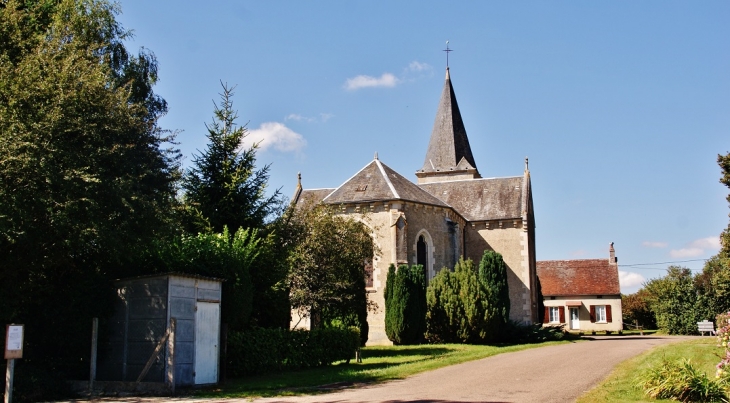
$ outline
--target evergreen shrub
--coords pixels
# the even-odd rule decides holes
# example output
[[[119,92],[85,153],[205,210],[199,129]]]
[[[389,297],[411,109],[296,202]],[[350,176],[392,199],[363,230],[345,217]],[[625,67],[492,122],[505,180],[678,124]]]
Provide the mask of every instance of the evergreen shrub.
[[[328,328],[308,331],[304,330],[264,329],[258,328],[239,332],[229,332],[226,361],[228,374],[235,377],[329,365],[337,361],[349,361],[355,354],[360,345],[360,336],[358,328],[340,329]]]
[[[426,328],[426,282],[424,269],[422,265],[415,265],[411,266],[401,265],[396,272],[395,266],[391,264],[389,268],[386,284],[385,297],[385,329],[388,337],[395,345],[415,344],[423,341]]]

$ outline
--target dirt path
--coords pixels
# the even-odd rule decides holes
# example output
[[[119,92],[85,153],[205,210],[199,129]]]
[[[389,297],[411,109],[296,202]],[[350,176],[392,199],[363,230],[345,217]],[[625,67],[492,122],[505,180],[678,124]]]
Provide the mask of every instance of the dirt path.
[[[329,394],[276,398],[263,398],[252,401],[258,403],[291,402],[301,403],[322,402],[378,402],[399,403],[434,402],[438,403],[455,402],[541,402],[571,402],[605,378],[617,364],[656,346],[689,339],[686,337],[627,336],[623,337],[595,337],[589,341],[559,345],[502,354],[480,360],[455,365],[420,374],[401,380],[348,389]],[[250,402],[250,399],[240,399],[131,398],[116,401],[153,403],[174,402]]]

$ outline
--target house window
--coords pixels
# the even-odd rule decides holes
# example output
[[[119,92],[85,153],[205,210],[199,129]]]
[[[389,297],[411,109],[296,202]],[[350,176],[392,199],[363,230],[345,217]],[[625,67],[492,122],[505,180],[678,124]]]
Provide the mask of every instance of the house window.
[[[422,234],[418,239],[417,244],[417,265],[421,265],[425,268],[427,268],[427,244]]]
[[[543,321],[546,323],[565,323],[565,312],[564,307],[549,307],[545,306]]]
[[[611,305],[590,305],[590,318],[592,323],[612,323],[612,318]]]
[[[559,307],[550,307],[549,310],[549,322],[554,323],[558,323],[560,322],[559,311]]]

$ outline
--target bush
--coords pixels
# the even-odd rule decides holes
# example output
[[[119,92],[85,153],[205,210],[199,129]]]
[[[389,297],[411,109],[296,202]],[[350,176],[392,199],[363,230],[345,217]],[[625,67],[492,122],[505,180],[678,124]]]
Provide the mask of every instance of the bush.
[[[555,341],[573,339],[579,339],[580,336],[571,334],[565,331],[564,325],[556,326],[543,326],[541,323],[528,325],[512,321],[508,321],[502,336],[503,341],[515,344],[540,343],[550,341]]]
[[[677,400],[683,402],[727,402],[727,396],[722,381],[710,380],[705,373],[692,366],[690,360],[683,360],[679,362],[671,362],[664,360],[659,366],[651,369],[641,377],[639,386],[644,390],[645,394],[653,398]]]
[[[337,361],[349,361],[355,354],[360,345],[360,336],[358,328],[342,329],[327,328],[308,331],[304,330],[262,329],[256,329],[239,332],[230,332],[228,336],[227,357],[227,370],[229,374],[235,377],[329,365]]]
[[[453,272],[443,269],[431,282],[427,290],[426,339],[432,343],[471,343],[476,344],[484,341],[484,327],[487,322],[487,302],[484,291],[481,289],[477,271],[472,261],[461,259],[456,265]]]
[[[415,265],[410,267],[403,265],[396,271],[395,266],[391,264],[389,268],[386,284],[385,297],[385,328],[387,336],[395,345],[414,344],[423,341],[426,325],[426,282],[423,266]]]

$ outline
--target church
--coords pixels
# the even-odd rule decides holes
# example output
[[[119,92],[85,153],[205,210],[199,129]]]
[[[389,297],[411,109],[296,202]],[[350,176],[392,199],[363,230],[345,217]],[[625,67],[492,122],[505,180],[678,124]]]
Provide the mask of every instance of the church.
[[[375,242],[380,252],[366,268],[368,298],[378,306],[376,312],[368,312],[369,336],[368,345],[391,344],[385,333],[384,291],[388,267],[392,264],[423,265],[430,280],[442,269],[452,269],[460,257],[471,259],[478,264],[485,250],[494,250],[502,255],[506,264],[510,297],[510,320],[531,324],[538,321],[538,303],[535,248],[535,225],[530,175],[526,159],[524,174],[511,177],[483,178],[477,169],[447,67],[445,80],[423,166],[415,172],[417,182],[413,182],[391,168],[377,156],[338,188],[303,189],[300,179],[291,203],[323,203],[334,206],[339,213],[363,220],[372,229]]]

